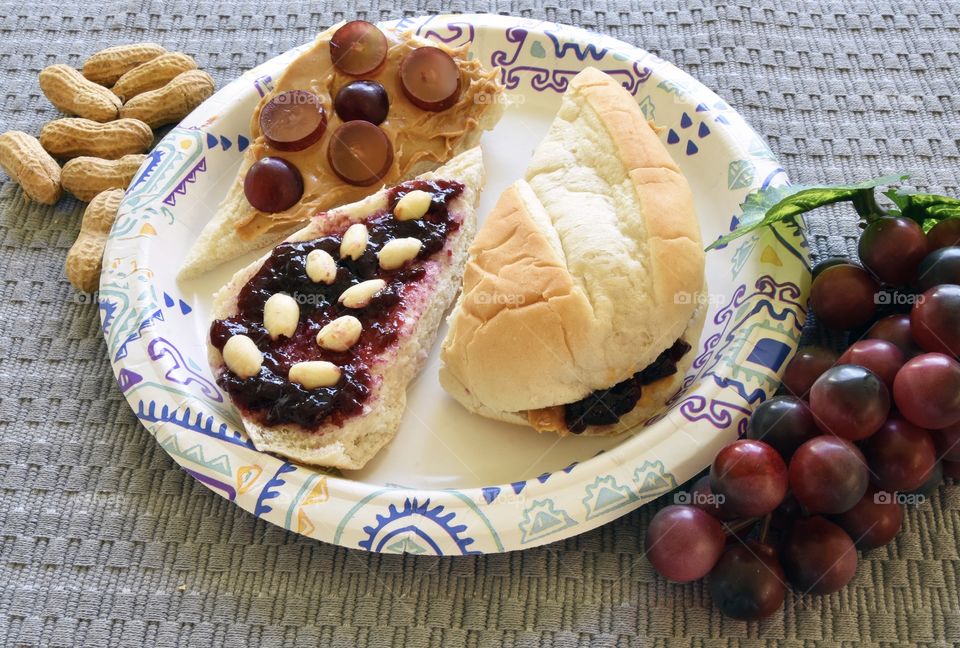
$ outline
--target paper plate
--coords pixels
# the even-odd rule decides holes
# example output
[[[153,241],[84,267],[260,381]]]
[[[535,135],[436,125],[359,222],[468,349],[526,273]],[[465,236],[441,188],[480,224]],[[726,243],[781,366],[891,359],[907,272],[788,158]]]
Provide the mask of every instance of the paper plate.
[[[788,227],[746,238],[707,256],[709,314],[692,369],[668,410],[647,425],[615,438],[558,438],[472,416],[447,397],[438,384],[436,349],[423,373],[410,389],[408,410],[396,439],[363,470],[336,474],[287,462],[255,450],[207,365],[205,348],[211,296],[251,255],[193,282],[176,283],[175,276],[188,248],[225,193],[249,144],[250,112],[286,64],[303,49],[297,48],[261,65],[219,91],[166,136],[149,157],[128,190],[107,245],[99,297],[103,330],[119,386],[144,426],[185,470],[216,492],[271,523],[320,540],[372,551],[451,555],[509,551],[555,541],[599,526],[674,488],[707,466],[719,447],[743,433],[747,413],[776,389],[778,376],[796,348],[805,313],[809,258],[801,231]],[[761,137],[722,99],[671,64],[628,44],[564,25],[505,17],[476,15],[404,19],[398,26],[452,45],[470,42],[472,55],[501,68],[507,107],[501,123],[482,140],[489,177],[480,205],[481,219],[509,183],[521,176],[534,147],[544,135],[570,79],[588,64],[605,70],[634,95],[645,115],[662,129],[661,138],[690,181],[707,241],[737,226],[738,205],[751,189],[787,183],[787,178]]]

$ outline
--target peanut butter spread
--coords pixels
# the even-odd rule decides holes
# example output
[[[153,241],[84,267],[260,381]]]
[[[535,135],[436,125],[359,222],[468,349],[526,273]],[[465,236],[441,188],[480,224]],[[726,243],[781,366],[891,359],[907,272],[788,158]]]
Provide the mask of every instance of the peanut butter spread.
[[[387,91],[390,104],[388,116],[380,125],[392,143],[394,150],[393,163],[381,181],[369,186],[355,186],[344,182],[332,171],[327,160],[327,148],[330,136],[342,122],[334,110],[333,99],[339,89],[358,78],[346,75],[335,69],[331,60],[329,46],[330,31],[326,32],[306,51],[293,61],[277,81],[273,90],[260,101],[252,116],[251,129],[253,141],[246,154],[241,177],[252,163],[266,156],[281,157],[294,164],[303,176],[304,192],[301,200],[288,210],[271,214],[252,209],[248,218],[237,226],[241,238],[250,239],[273,230],[287,230],[292,225],[309,219],[312,215],[339,205],[358,201],[377,191],[380,186],[395,184],[432,166],[443,164],[456,154],[466,138],[477,129],[484,114],[496,105],[502,87],[497,80],[497,69],[485,70],[479,61],[467,59],[468,44],[455,49],[383,28],[389,47],[385,63],[372,74],[360,78],[378,81]],[[327,114],[326,131],[318,142],[300,151],[280,151],[270,146],[259,131],[260,110],[278,93],[295,89],[308,90],[318,96]],[[406,98],[399,81],[399,64],[407,52],[422,46],[439,46],[453,57],[461,70],[461,93],[458,102],[444,111],[433,112],[420,109]]]

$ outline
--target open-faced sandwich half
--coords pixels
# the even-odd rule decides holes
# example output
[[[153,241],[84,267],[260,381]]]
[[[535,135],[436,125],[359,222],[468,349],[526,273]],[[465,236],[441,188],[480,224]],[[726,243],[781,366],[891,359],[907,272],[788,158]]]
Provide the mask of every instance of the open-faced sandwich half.
[[[393,184],[435,168],[478,144],[482,132],[494,127],[503,111],[496,69],[485,69],[477,59],[468,59],[468,45],[453,49],[415,35],[354,20],[321,33],[313,45],[292,62],[254,109],[251,125],[252,140],[228,194],[196,240],[180,272],[180,278],[190,278],[246,252],[275,243],[302,226],[315,213],[365,198],[382,186]]]
[[[612,78],[590,67],[573,78],[545,140],[536,149],[525,176],[506,190],[476,236],[465,271],[463,292],[450,319],[450,329],[442,347],[441,384],[469,410],[493,418],[562,434],[615,434],[647,420],[675,393],[692,361],[703,323],[704,260],[699,227],[688,183],[641,112],[634,98]]]
[[[469,244],[475,231],[475,208],[483,179],[482,155],[478,147],[461,154],[436,171],[381,190],[359,202],[322,213],[258,261],[239,271],[214,297],[214,311],[209,340],[211,364],[218,381],[240,411],[245,428],[259,450],[277,453],[299,462],[350,469],[359,468],[394,437],[404,411],[408,384],[423,366],[443,316],[457,294]]]

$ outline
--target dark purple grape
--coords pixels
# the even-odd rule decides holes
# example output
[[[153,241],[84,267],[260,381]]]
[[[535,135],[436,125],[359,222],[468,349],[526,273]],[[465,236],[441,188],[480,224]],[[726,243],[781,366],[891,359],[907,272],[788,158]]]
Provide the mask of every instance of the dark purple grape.
[[[894,414],[882,426],[877,432],[863,443],[863,452],[869,465],[874,483],[881,489],[888,492],[908,492],[921,486],[929,476],[937,459],[934,443],[929,433]]]
[[[838,362],[842,364],[850,364],[864,367],[872,371],[882,380],[889,390],[893,388],[893,382],[896,374],[905,362],[903,352],[894,344],[885,340],[873,339],[866,339],[855,342],[840,357]]]
[[[861,499],[869,483],[867,463],[859,449],[848,440],[830,435],[822,435],[808,441],[798,448],[789,465],[789,482],[792,493],[799,503],[811,513],[837,514],[849,510]]]
[[[400,62],[399,77],[404,95],[415,105],[424,110],[436,112],[446,110],[455,104],[459,97],[461,86],[460,70],[453,58],[446,52],[436,47],[419,47],[408,52]]]
[[[772,398],[759,405],[751,416],[746,437],[763,441],[773,447],[785,461],[789,461],[795,450],[806,441],[820,433],[806,403],[798,398],[784,395]]]
[[[949,284],[960,285],[960,247],[952,246],[935,250],[926,256],[920,265],[918,270],[916,283],[918,291],[923,292],[942,284]]]
[[[307,148],[319,140],[325,131],[327,122],[326,113],[319,98],[312,93],[304,90],[292,90],[277,94],[261,110],[258,121],[261,132],[269,144],[279,151],[298,151]]]
[[[810,408],[819,428],[825,432],[851,440],[860,440],[868,437],[875,432],[885,420],[890,410],[890,397],[887,388],[878,376],[864,367],[846,364],[832,367],[817,380],[811,390],[810,399]]]
[[[773,550],[769,545],[748,541],[747,545],[739,544],[729,546],[710,574],[709,583],[712,598],[725,616],[744,621],[761,619],[769,616],[782,607],[785,595],[785,576]]]
[[[960,355],[960,285],[945,284],[927,290],[913,308],[911,315],[911,329],[914,340],[926,351],[942,353],[956,357]]]
[[[881,492],[871,484],[864,495],[854,507],[844,513],[831,517],[832,521],[839,525],[854,541],[857,548],[864,551],[886,545],[895,538],[901,527],[904,515],[902,505],[889,493]]]
[[[366,121],[378,126],[386,119],[389,109],[389,101],[387,92],[379,82],[370,80],[358,80],[343,86],[338,92],[334,100],[334,108],[337,114],[343,122],[358,120]]]
[[[865,267],[882,282],[889,285],[900,286],[908,284],[915,278],[918,266],[928,252],[928,242],[925,234],[919,225],[911,219],[903,217],[886,217],[874,220],[864,230],[859,241],[859,256]]]
[[[841,264],[826,269],[813,281],[810,297],[810,304],[820,323],[829,328],[843,330],[848,330],[863,326],[872,320],[877,308],[876,294],[879,289],[877,282],[866,270],[851,264]]]
[[[814,281],[822,272],[828,268],[839,265],[847,265],[851,264],[851,261],[845,257],[829,257],[816,263],[811,270],[811,277]]]
[[[788,533],[780,551],[781,563],[788,580],[798,588],[799,593],[831,594],[843,588],[854,576],[857,565],[857,552],[852,539],[842,528],[820,516],[798,519]]]
[[[739,439],[722,448],[715,458],[710,471],[710,485],[713,493],[724,498],[723,505],[730,513],[739,517],[755,517],[764,515],[774,510],[783,500],[787,487],[787,468],[783,460],[773,447],[763,442],[750,439]]]
[[[947,218],[936,224],[927,234],[929,245],[931,250],[954,246],[960,246],[960,218]]]
[[[329,46],[332,63],[342,73],[353,76],[362,76],[369,75],[380,67],[386,59],[388,48],[388,42],[382,31],[374,24],[361,20],[354,20],[342,25],[331,37]]]
[[[960,480],[960,462],[946,461],[942,462],[943,474],[944,476],[955,480]]]
[[[906,314],[895,314],[883,318],[874,323],[864,338],[884,340],[892,343],[898,347],[904,355],[904,360],[909,359],[924,352],[912,338],[910,316]]]
[[[775,529],[784,530],[788,529],[799,516],[803,513],[800,504],[792,494],[788,493],[784,500],[774,511],[771,516],[771,527]]]
[[[960,422],[942,429],[932,431],[931,433],[937,452],[939,458],[949,461],[960,461]]]
[[[255,209],[269,213],[281,212],[295,205],[302,196],[304,188],[301,174],[293,164],[279,157],[264,157],[250,166],[244,179],[244,194],[248,201]]]
[[[674,582],[686,582],[699,579],[708,574],[722,554],[726,543],[726,536],[720,522],[702,510],[693,506],[671,505],[659,510],[648,527],[645,538],[645,553],[654,568],[664,577]]]
[[[787,366],[782,377],[782,383],[785,390],[798,398],[808,399],[810,390],[815,381],[825,372],[837,363],[838,354],[829,349],[817,346],[809,346],[800,348]]]
[[[935,430],[949,427],[960,422],[960,363],[948,356],[937,353],[927,353],[908,360],[895,377],[893,395],[897,408],[906,419],[918,427]]]

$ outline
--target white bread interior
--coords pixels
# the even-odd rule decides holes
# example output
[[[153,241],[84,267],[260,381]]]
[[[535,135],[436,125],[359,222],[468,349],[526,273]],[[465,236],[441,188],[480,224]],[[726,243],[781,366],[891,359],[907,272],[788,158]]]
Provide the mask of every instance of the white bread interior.
[[[407,386],[423,367],[443,316],[456,296],[469,245],[476,228],[475,210],[484,179],[484,172],[481,149],[476,147],[461,154],[435,171],[422,174],[418,178],[456,180],[466,187],[461,195],[449,203],[450,212],[461,220],[461,226],[448,237],[444,248],[430,259],[426,277],[419,282],[415,294],[405,302],[407,324],[396,343],[370,370],[373,387],[361,414],[347,419],[341,426],[328,424],[308,430],[296,425],[264,426],[244,414],[243,421],[246,430],[258,450],[279,454],[297,462],[346,469],[359,469],[395,436],[405,409]],[[293,241],[314,239],[346,228],[350,223],[363,221],[387,206],[387,190],[385,189],[359,202],[332,210],[313,219],[310,224],[287,239]],[[214,295],[213,319],[221,319],[236,314],[238,292],[266,261],[267,255],[238,272],[227,285]],[[223,370],[223,359],[215,347],[208,344],[211,364],[216,376]]]
[[[638,107],[635,99],[610,76],[589,67],[572,80],[548,134],[534,153],[525,177],[504,191],[471,247],[461,296],[449,320],[450,328],[442,347],[441,385],[470,411],[503,420],[527,425],[526,412],[576,402],[594,391],[608,389],[649,365],[680,337],[696,346],[702,325],[704,254],[692,195],[687,181]],[[587,431],[604,435],[621,431],[654,413],[675,392],[693,356],[693,351],[681,360],[678,375],[644,387],[639,406],[618,424]]]
[[[178,273],[177,280],[185,280],[200,276],[207,271],[251,251],[277,243],[288,235],[302,227],[306,221],[292,223],[288,228],[273,230],[248,239],[240,236],[237,230],[238,224],[248,223],[257,212],[246,199],[243,188],[243,184],[247,169],[255,161],[251,156],[252,147],[247,152],[227,193],[214,214],[198,235]],[[476,106],[477,116],[465,116],[465,122],[475,120],[462,139],[456,140],[451,149],[450,158],[478,146],[483,132],[494,128],[504,111],[504,102],[495,101]],[[414,164],[399,181],[407,180],[438,167],[438,163],[429,157]],[[338,23],[318,35],[317,42],[327,40],[343,23]],[[434,42],[411,33],[405,36],[423,46],[434,45]]]

